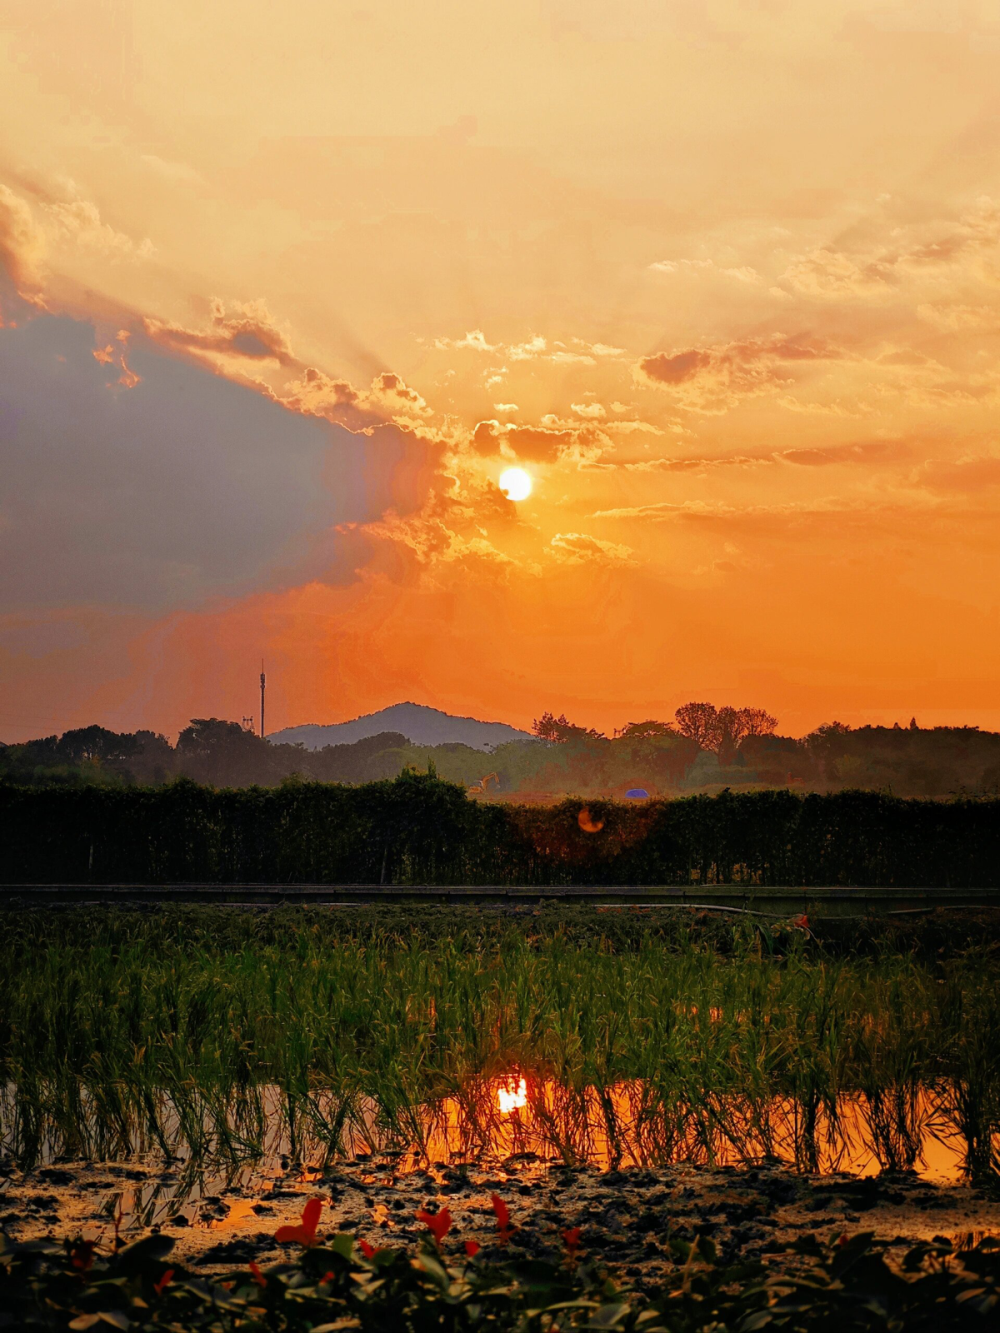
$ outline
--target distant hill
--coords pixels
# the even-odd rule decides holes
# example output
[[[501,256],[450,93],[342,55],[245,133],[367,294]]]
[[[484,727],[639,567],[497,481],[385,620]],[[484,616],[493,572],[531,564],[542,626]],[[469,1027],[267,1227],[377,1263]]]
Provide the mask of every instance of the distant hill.
[[[448,743],[462,744],[483,752],[508,742],[534,739],[531,734],[500,722],[483,722],[473,718],[453,716],[443,711],[406,701],[347,722],[327,725],[309,724],[289,728],[270,734],[268,738],[272,743],[299,744],[310,750],[317,750],[329,745],[349,744],[386,732],[399,732],[413,744],[431,746]]]

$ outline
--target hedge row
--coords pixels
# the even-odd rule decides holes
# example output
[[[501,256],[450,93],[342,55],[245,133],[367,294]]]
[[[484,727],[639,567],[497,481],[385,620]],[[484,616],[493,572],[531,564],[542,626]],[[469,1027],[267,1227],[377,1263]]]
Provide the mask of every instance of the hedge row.
[[[905,800],[867,791],[803,796],[779,790],[636,803],[588,802],[582,824],[580,799],[545,808],[474,802],[457,785],[406,771],[396,779],[354,786],[293,782],[277,788],[213,789],[182,780],[162,788],[31,789],[0,785],[0,882],[9,883],[272,883],[495,884],[499,885],[736,883],[768,885],[989,886],[1000,884],[1000,800]]]

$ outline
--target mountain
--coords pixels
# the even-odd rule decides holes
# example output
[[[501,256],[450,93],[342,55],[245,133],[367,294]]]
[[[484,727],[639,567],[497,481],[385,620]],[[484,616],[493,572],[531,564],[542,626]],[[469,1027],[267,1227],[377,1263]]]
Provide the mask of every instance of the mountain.
[[[483,722],[473,718],[453,716],[443,711],[410,702],[397,704],[347,722],[327,725],[309,724],[289,728],[270,734],[268,738],[272,743],[302,744],[306,749],[316,750],[328,745],[351,743],[386,732],[402,733],[413,744],[431,746],[448,743],[458,743],[483,751],[511,741],[534,740],[531,734],[500,722]]]

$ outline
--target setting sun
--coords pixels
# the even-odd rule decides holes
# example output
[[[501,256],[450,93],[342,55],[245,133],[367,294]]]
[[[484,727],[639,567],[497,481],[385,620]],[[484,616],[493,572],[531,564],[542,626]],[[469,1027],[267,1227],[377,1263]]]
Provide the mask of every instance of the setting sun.
[[[499,479],[499,487],[510,501],[523,501],[532,493],[533,485],[531,476],[521,468],[514,467],[504,470]]]

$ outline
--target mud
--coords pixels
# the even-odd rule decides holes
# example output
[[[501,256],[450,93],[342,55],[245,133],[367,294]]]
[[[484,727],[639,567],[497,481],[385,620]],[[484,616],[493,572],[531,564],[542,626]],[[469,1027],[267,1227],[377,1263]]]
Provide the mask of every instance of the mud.
[[[499,1194],[510,1210],[509,1253],[535,1255],[562,1249],[564,1229],[579,1227],[581,1248],[636,1278],[655,1279],[671,1237],[710,1236],[725,1258],[760,1257],[774,1266],[798,1237],[811,1232],[823,1237],[866,1230],[900,1247],[937,1237],[1000,1236],[1000,1198],[966,1185],[936,1183],[913,1173],[799,1175],[778,1163],[747,1167],[680,1166],[603,1171],[547,1164],[526,1153],[494,1164],[437,1166],[402,1173],[399,1157],[359,1158],[320,1172],[280,1163],[263,1173],[246,1169],[227,1175],[195,1175],[181,1163],[58,1163],[23,1174],[8,1167],[0,1184],[0,1225],[12,1239],[85,1237],[112,1246],[117,1231],[127,1241],[153,1229],[175,1237],[177,1258],[212,1271],[248,1263],[274,1263],[293,1250],[273,1239],[279,1225],[298,1222],[305,1200],[316,1196],[325,1202],[319,1233],[350,1232],[376,1246],[411,1246],[428,1231],[414,1214],[448,1207],[453,1223],[443,1249],[460,1253],[465,1240],[479,1241],[486,1255],[501,1253],[491,1195]]]

